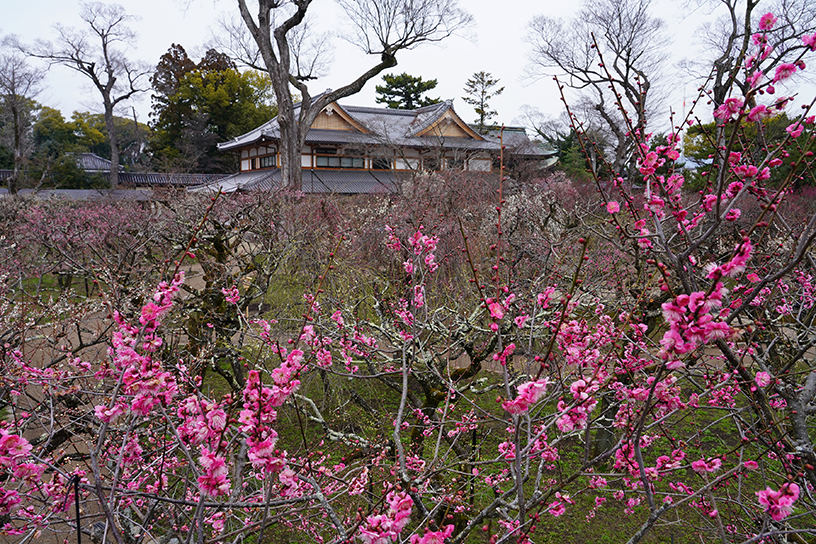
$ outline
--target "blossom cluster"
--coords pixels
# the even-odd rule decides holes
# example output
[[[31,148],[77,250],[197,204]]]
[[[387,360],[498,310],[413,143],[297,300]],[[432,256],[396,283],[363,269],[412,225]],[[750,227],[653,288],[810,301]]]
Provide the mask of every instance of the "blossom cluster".
[[[721,282],[717,282],[713,287],[710,292],[700,291],[695,292],[690,295],[682,294],[677,296],[673,301],[662,304],[664,318],[669,327],[661,340],[661,355],[667,362],[667,368],[674,369],[684,366],[679,357],[699,346],[719,338],[725,338],[733,334],[731,329],[725,322],[717,320],[718,314],[711,313],[719,309],[722,305],[727,292]]]
[[[387,494],[385,501],[388,506],[388,510],[381,514],[366,516],[365,523],[361,526],[357,537],[365,544],[387,544],[391,541],[397,541],[401,532],[410,521],[412,510],[412,500],[406,492],[392,490]]]
[[[503,402],[502,406],[509,414],[518,414],[526,412],[544,396],[549,379],[544,377],[543,379],[527,382],[519,386],[516,398]]]
[[[773,491],[770,487],[756,493],[759,502],[762,506],[765,512],[768,512],[774,521],[780,521],[790,515],[792,511],[793,503],[799,498],[800,490],[799,486],[795,483],[786,483],[781,486],[778,491]]]

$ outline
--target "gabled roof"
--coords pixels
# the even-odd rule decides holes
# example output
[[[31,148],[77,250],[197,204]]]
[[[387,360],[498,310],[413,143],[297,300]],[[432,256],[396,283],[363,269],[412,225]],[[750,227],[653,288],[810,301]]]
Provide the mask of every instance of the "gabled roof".
[[[312,126],[317,129],[326,123],[320,123],[335,115],[345,123],[345,127],[339,129],[342,130],[351,130],[363,133],[367,133],[370,131],[357,121],[339,104],[335,102],[325,107],[318,115]],[[329,128],[328,126],[323,128]]]
[[[454,111],[452,105],[452,101],[448,100],[439,105],[441,106],[424,117],[413,130],[412,136],[418,136],[431,135],[444,136],[449,130],[443,125],[455,125],[464,136],[472,138],[476,140],[484,140],[484,138],[470,128]]]

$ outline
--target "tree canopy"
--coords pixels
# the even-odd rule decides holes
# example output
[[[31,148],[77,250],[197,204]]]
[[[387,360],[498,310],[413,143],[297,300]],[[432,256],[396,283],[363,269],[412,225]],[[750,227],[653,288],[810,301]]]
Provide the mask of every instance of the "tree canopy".
[[[751,159],[758,165],[768,153],[775,152],[789,137],[789,128],[795,121],[784,111],[771,116],[753,121],[744,120],[738,124],[730,123],[725,126],[723,137],[729,140],[733,137],[732,151]],[[718,123],[694,124],[686,132],[683,139],[683,150],[685,157],[691,161],[690,165],[699,167],[689,181],[692,187],[701,188],[706,184],[706,176],[701,173],[724,158],[716,150],[715,142],[717,138]],[[796,163],[802,155],[803,150],[801,145],[786,145],[785,160],[775,168],[769,171],[769,185],[776,186],[783,183],[791,172],[791,165]],[[796,188],[806,185],[814,185],[813,176],[795,176],[793,183]]]
[[[386,104],[387,108],[411,110],[441,102],[439,98],[428,98],[423,95],[436,87],[438,83],[437,78],[423,81],[422,77],[416,77],[404,72],[398,75],[390,74],[383,74],[384,85],[379,85],[375,87],[377,95],[376,102]]]
[[[151,145],[156,161],[163,169],[205,172],[232,172],[235,167],[234,158],[220,154],[215,145],[252,129],[274,117],[276,111],[268,77],[252,70],[241,72],[227,55],[210,48],[197,65],[190,59],[182,46],[174,44],[161,58],[151,79],[154,90],[152,120],[153,135]]]

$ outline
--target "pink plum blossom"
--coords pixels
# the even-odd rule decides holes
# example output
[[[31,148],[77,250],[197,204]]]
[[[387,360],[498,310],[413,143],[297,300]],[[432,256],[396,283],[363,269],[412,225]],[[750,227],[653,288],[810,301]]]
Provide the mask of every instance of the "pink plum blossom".
[[[772,29],[778,19],[774,15],[774,14],[769,12],[765,14],[760,17],[759,25],[759,29],[763,31],[767,31]]]
[[[786,128],[786,130],[792,138],[798,138],[802,133],[804,129],[803,125],[797,122],[790,125]]]
[[[791,77],[797,70],[796,64],[791,63],[783,63],[777,67],[773,79],[773,83],[777,83],[785,80]]]
[[[553,516],[558,517],[564,514],[566,510],[564,504],[559,501],[554,501],[548,506],[548,510]]]
[[[428,531],[422,536],[415,534],[411,535],[410,540],[410,544],[444,544],[446,538],[448,538],[452,536],[455,526],[451,524],[445,526],[444,531]]]
[[[741,210],[737,208],[733,208],[726,214],[725,219],[728,221],[736,221],[741,215]]]
[[[0,430],[0,456],[8,456],[14,461],[18,461],[26,456],[31,452],[32,448],[31,444],[26,439],[21,436],[9,434],[4,430]]]
[[[119,404],[115,404],[111,409],[103,405],[99,405],[95,406],[94,413],[97,418],[106,423],[110,423],[116,420],[124,411],[123,407]]]
[[[755,88],[764,77],[764,73],[760,70],[757,70],[748,77],[746,81],[751,88]],[[764,110],[759,110],[762,111]]]
[[[512,414],[518,414],[528,411],[530,407],[540,400],[543,396],[546,390],[549,380],[545,378],[543,379],[524,383],[518,387],[518,394],[516,398],[512,400],[503,402],[502,407],[508,412]]]
[[[488,304],[488,307],[491,317],[498,320],[502,319],[504,316],[504,310],[502,306],[499,302],[492,302]]]
[[[398,539],[401,532],[410,520],[412,509],[413,501],[406,493],[391,491],[385,498],[389,508],[385,513],[367,516],[364,524],[360,527],[358,538],[365,544],[385,544]]]
[[[765,387],[770,384],[771,380],[771,375],[767,372],[761,371],[756,373],[755,381],[759,387]]]
[[[222,293],[225,297],[226,301],[231,304],[237,304],[240,298],[240,295],[237,286],[233,285],[230,289],[223,288],[221,289]]]
[[[160,309],[155,303],[151,302],[143,306],[141,313],[140,322],[143,325],[145,325],[151,321],[157,320],[160,314]]]
[[[22,501],[22,499],[16,490],[11,490],[0,488],[0,515],[6,515],[15,510]]]
[[[714,458],[707,461],[702,459],[692,462],[691,466],[694,471],[700,474],[702,474],[714,472],[720,469],[722,463],[719,458]]]
[[[799,498],[799,486],[794,483],[786,483],[781,486],[778,492],[773,490],[769,487],[762,491],[756,492],[758,498],[758,502],[762,505],[765,512],[768,512],[775,521],[780,521],[790,515],[793,503]]]
[[[727,120],[731,118],[740,111],[744,103],[741,98],[727,98],[725,102],[716,109],[713,115],[716,118]]]
[[[760,104],[751,109],[747,117],[749,121],[754,122],[763,120],[768,118],[772,115],[772,111],[768,109],[765,105]]]
[[[204,472],[198,479],[199,486],[204,493],[214,496],[224,495],[228,493],[230,488],[230,480],[227,478],[228,470],[225,459],[203,446],[202,445],[199,460]]]

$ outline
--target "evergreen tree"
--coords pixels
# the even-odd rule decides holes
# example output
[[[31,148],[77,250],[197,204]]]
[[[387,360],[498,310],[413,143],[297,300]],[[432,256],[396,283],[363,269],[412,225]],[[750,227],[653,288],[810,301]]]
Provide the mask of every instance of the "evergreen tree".
[[[46,146],[57,146],[61,149],[67,151],[74,151],[74,146],[78,138],[75,125],[71,122],[67,122],[60,110],[46,106],[41,106],[38,117],[33,129],[34,146],[39,150]]]
[[[466,96],[462,97],[465,102],[473,106],[478,116],[476,123],[478,132],[485,132],[486,124],[489,119],[497,115],[496,111],[489,108],[488,101],[492,98],[499,95],[504,91],[505,87],[501,87],[494,90],[493,89],[498,83],[500,79],[493,79],[492,74],[482,71],[473,75],[466,83],[464,89]]]
[[[379,85],[375,87],[377,95],[376,102],[386,104],[389,109],[404,109],[411,110],[441,102],[439,98],[428,98],[421,96],[436,87],[438,83],[437,79],[423,81],[421,77],[412,76],[406,73],[397,75],[387,74],[383,75],[384,85]]]
[[[211,48],[197,65],[190,59],[182,46],[174,44],[161,59],[151,80],[154,90],[151,126],[154,130],[150,145],[161,169],[218,173],[231,173],[236,169],[235,158],[218,152],[215,145],[246,132],[275,117],[275,110],[269,78],[252,70],[241,72],[227,55]]]
[[[192,115],[192,110],[189,105],[180,103],[175,99],[183,78],[189,73],[196,69],[196,64],[191,60],[182,46],[177,44],[172,44],[169,50],[160,59],[155,71],[150,79],[154,92],[152,98],[151,126],[154,130],[151,145],[152,149],[160,154],[165,150],[172,149],[177,141],[181,138],[185,123]]]
[[[75,111],[69,120],[65,119],[59,110],[46,106],[41,106],[32,130],[33,150],[28,173],[30,178],[43,185],[64,188],[86,188],[99,185],[99,179],[93,180],[77,165],[76,153],[93,153],[105,159],[111,159],[112,151],[104,114]],[[145,156],[143,145],[150,135],[149,126],[124,117],[114,116],[113,121],[117,132],[120,150],[120,164],[130,169],[139,169],[144,167]]]
[[[789,136],[787,129],[795,120],[783,111],[775,115],[753,122],[743,119],[739,125],[728,123],[725,128],[725,138],[729,140],[734,137],[734,130],[738,131],[731,150],[749,156],[754,164],[760,164],[766,156]],[[695,124],[687,129],[683,138],[683,154],[687,161],[686,166],[694,171],[687,175],[686,188],[698,190],[706,186],[710,177],[700,175],[725,159],[715,147],[717,123],[713,121],[705,124]],[[799,160],[804,149],[794,145],[786,149],[784,163],[770,170],[769,185],[775,186],[784,182],[790,173],[793,165]],[[805,185],[814,185],[813,176],[796,176],[793,182],[795,189]]]

